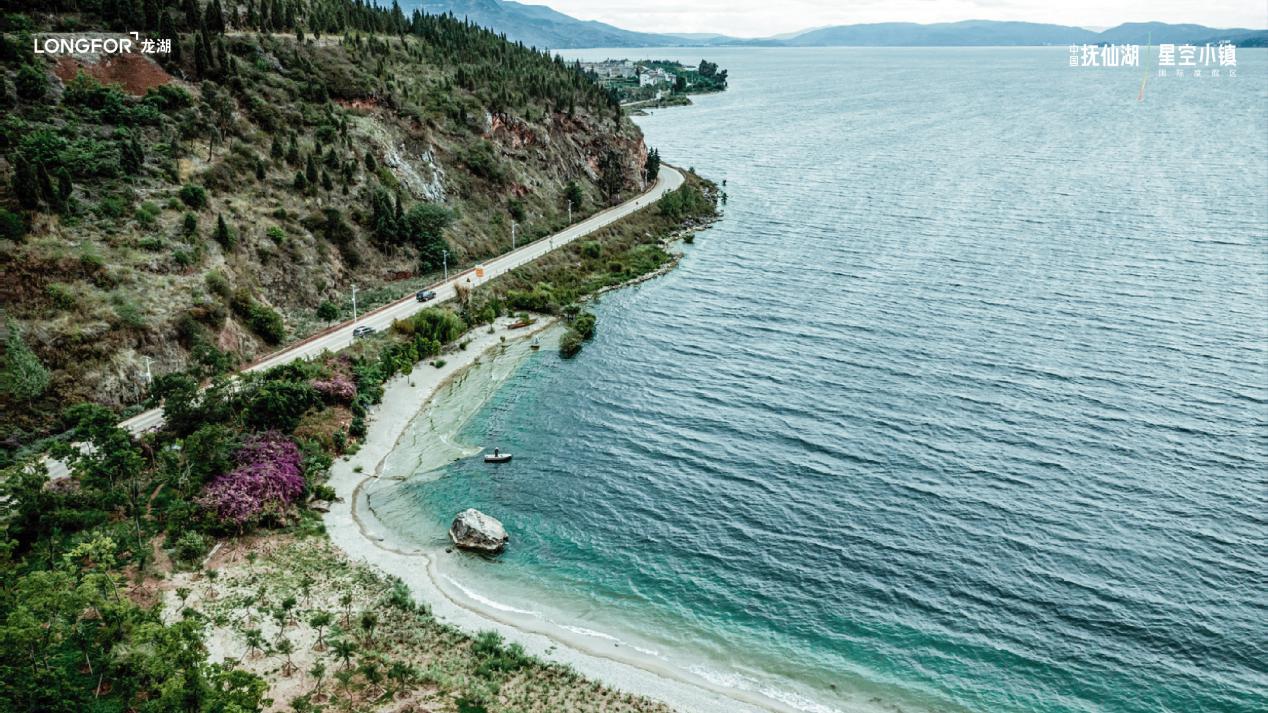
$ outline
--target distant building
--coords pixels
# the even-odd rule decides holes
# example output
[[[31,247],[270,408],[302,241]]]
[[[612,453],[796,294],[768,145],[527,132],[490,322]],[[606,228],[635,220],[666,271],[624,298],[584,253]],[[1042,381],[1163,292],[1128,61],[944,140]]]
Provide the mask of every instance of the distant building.
[[[601,62],[588,62],[582,63],[582,69],[592,72],[600,79],[629,79],[635,77],[637,69],[634,63],[629,60],[609,60]]]
[[[645,69],[639,77],[640,86],[648,86],[666,83],[672,83],[674,80],[674,76],[662,69],[658,68],[652,69]]]

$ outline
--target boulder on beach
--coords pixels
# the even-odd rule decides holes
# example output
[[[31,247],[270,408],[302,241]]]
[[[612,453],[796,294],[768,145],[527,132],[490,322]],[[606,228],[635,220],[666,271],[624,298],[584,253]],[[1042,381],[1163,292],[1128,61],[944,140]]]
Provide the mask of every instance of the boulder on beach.
[[[455,518],[449,530],[449,534],[456,547],[488,553],[495,553],[501,551],[509,540],[509,537],[500,521],[473,508],[459,513]]]

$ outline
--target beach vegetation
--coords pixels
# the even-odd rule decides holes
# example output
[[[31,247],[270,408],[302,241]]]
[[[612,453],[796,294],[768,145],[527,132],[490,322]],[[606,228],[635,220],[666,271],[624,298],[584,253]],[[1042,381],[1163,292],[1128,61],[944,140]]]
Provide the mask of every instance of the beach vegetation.
[[[568,328],[561,336],[559,343],[559,351],[562,358],[571,358],[577,355],[582,349],[584,338],[580,332],[573,328]]]

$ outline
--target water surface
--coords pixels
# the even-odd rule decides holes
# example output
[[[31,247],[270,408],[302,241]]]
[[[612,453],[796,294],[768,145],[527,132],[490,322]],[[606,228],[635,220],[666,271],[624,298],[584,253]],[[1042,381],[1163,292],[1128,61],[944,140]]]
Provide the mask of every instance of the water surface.
[[[728,184],[726,218],[696,241],[672,275],[602,299],[597,339],[568,363],[547,349],[530,357],[465,425],[459,440],[514,451],[515,463],[494,470],[470,458],[410,480],[381,500],[385,521],[421,543],[439,543],[452,514],[472,505],[503,519],[515,540],[500,561],[463,560],[460,579],[485,595],[639,647],[721,683],[762,691],[812,711],[880,705],[951,711],[1247,711],[1268,709],[1268,147],[1268,52],[1241,50],[1238,78],[1154,78],[1138,103],[1138,71],[1069,69],[1063,49],[705,50],[731,73],[732,90],[639,120],[666,159]],[[695,62],[701,51],[638,51]],[[598,50],[587,57],[626,56],[630,50]]]

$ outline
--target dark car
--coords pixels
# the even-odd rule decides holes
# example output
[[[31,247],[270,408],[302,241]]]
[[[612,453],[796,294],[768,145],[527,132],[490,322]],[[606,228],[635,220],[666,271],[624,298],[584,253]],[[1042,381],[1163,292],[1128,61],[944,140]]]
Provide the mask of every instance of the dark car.
[[[436,293],[431,290],[425,289],[417,292],[416,295],[417,302],[424,302],[432,300],[436,297]]]
[[[353,329],[353,338],[360,338],[374,334],[376,330],[372,327],[368,326],[360,326]]]

